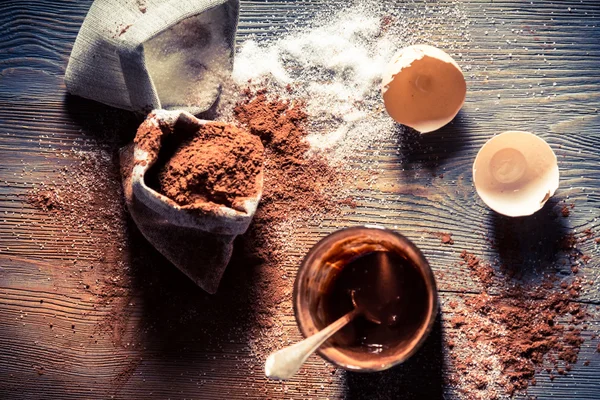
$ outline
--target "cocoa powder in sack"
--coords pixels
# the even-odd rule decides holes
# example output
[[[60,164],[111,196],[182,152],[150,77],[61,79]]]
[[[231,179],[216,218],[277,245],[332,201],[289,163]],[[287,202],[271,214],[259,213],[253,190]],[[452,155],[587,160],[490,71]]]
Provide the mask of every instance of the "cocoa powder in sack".
[[[263,175],[263,147],[259,138],[242,129],[229,124],[200,120],[186,112],[154,110],[138,129],[134,142],[121,150],[121,170],[126,202],[133,219],[144,236],[170,261],[208,293],[215,293],[231,256],[234,238],[246,231],[253,217],[262,193]]]

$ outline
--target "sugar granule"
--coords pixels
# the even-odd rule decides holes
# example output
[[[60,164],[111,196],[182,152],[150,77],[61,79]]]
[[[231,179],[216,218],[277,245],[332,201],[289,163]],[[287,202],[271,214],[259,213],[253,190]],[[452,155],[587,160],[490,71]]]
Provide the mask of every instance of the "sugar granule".
[[[307,140],[313,153],[324,153],[332,165],[343,165],[359,152],[371,149],[377,144],[398,140],[403,128],[392,120],[384,110],[380,89],[382,72],[394,53],[402,47],[418,43],[434,44],[451,53],[455,46],[469,38],[466,28],[468,21],[458,5],[426,6],[424,11],[371,1],[346,6],[342,11],[326,7],[305,26],[293,28],[281,35],[247,40],[241,44],[235,59],[232,77],[234,86],[247,86],[249,81],[253,90],[267,86],[270,93],[285,99],[291,96],[303,99],[309,119]],[[447,18],[452,18],[454,22],[444,37],[435,37],[429,27],[444,23]]]

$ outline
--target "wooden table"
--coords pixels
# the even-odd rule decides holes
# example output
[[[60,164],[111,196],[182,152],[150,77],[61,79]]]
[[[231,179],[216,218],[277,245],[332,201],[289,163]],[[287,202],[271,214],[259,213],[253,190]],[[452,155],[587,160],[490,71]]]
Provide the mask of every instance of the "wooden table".
[[[439,398],[452,395],[441,379],[445,373],[443,335],[453,329],[448,325],[446,304],[460,293],[475,294],[478,290],[465,267],[458,264],[460,250],[467,249],[490,261],[502,255],[488,244],[500,224],[508,224],[515,240],[533,244],[532,257],[543,258],[556,250],[540,244],[558,231],[571,232],[581,239],[585,229],[600,234],[600,4],[595,1],[467,1],[459,5],[471,23],[470,47],[463,51],[472,61],[472,70],[466,73],[469,93],[463,110],[446,134],[426,137],[418,149],[403,149],[407,161],[401,166],[394,158],[395,149],[385,148],[381,156],[390,159],[382,179],[398,184],[359,195],[357,208],[340,219],[299,234],[307,246],[338,227],[369,222],[397,228],[423,249],[436,273],[442,305],[441,321],[423,349],[406,364],[384,374],[359,375],[336,371],[317,357],[312,357],[300,376],[286,383],[267,381],[262,374],[262,360],[253,358],[248,338],[234,327],[236,318],[244,318],[243,310],[219,310],[233,314],[231,326],[219,326],[219,332],[230,329],[227,339],[214,342],[201,317],[203,307],[217,308],[223,296],[241,296],[240,305],[254,300],[232,290],[238,280],[253,277],[239,268],[228,269],[221,288],[222,295],[212,299],[163,261],[133,229],[130,246],[97,253],[110,230],[101,231],[76,230],[24,201],[34,183],[65,182],[65,167],[78,161],[70,150],[92,149],[110,122],[118,121],[123,143],[130,139],[138,121],[129,114],[67,96],[62,78],[71,48],[91,1],[4,0],[0,8],[0,399],[198,398],[202,399],[273,398]],[[471,165],[478,148],[495,133],[513,129],[533,131],[546,139],[556,151],[560,162],[561,188],[537,218],[514,224],[496,216],[483,205],[472,188]],[[579,358],[590,361],[588,366],[579,362],[569,374],[553,381],[541,373],[528,393],[543,398],[600,398],[600,359],[593,336],[600,333],[599,249],[593,239],[579,243],[579,249],[592,258],[577,273],[593,283],[585,286],[577,302],[587,305],[592,317]],[[319,2],[242,2],[239,42],[252,33],[268,35],[284,29],[294,15],[308,16]],[[278,310],[282,327],[293,339],[299,339],[288,298]],[[575,205],[568,218],[544,219],[564,202]],[[455,245],[443,247],[433,232],[452,232]],[[139,253],[150,254],[142,267],[132,268]],[[103,292],[109,278],[115,282],[109,301]],[[118,196],[117,184],[105,188],[108,196]],[[284,269],[292,278],[297,265],[284,265]],[[436,2],[433,7],[450,7],[452,3]],[[424,7],[411,2],[406,7]]]

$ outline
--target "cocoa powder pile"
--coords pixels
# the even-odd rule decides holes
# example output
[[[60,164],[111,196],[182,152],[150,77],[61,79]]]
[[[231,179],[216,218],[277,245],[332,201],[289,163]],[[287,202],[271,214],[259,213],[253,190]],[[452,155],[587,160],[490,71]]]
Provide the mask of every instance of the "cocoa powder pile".
[[[266,88],[253,93],[247,88],[242,94],[246,97],[233,110],[238,121],[249,128],[251,133],[260,137],[265,147],[265,177],[264,194],[262,202],[263,208],[269,210],[270,217],[283,217],[291,211],[300,212],[310,212],[318,208],[323,214],[335,208],[336,191],[341,185],[339,172],[330,167],[323,157],[316,155],[307,156],[310,147],[305,138],[307,134],[305,127],[307,120],[303,102],[284,100],[276,98],[268,99]],[[272,204],[270,209],[265,206]]]
[[[238,209],[243,206],[242,201],[246,198],[256,195],[259,189],[257,179],[262,171],[263,157],[263,147],[259,138],[240,128],[220,122],[211,122],[204,125],[191,136],[178,144],[169,159],[159,157],[159,162],[153,170],[157,172],[158,190],[182,206],[210,202]]]
[[[305,141],[307,117],[302,102],[283,100],[275,96],[270,98],[266,90],[252,92],[248,89],[243,92],[243,98],[236,106],[234,112],[238,121],[261,139],[265,148],[263,196],[249,230],[237,244],[243,248],[247,258],[258,260],[260,266],[257,279],[259,285],[253,286],[258,325],[251,334],[254,345],[253,350],[258,359],[264,360],[269,352],[298,339],[296,328],[288,332],[282,327],[284,323],[278,320],[292,309],[291,296],[293,288],[293,275],[285,269],[287,265],[295,271],[310,244],[298,242],[298,232],[310,228],[315,229],[325,220],[335,218],[340,212],[342,204],[339,199],[347,196],[343,190],[343,174],[338,170],[331,168],[321,156],[307,153],[310,145]]]

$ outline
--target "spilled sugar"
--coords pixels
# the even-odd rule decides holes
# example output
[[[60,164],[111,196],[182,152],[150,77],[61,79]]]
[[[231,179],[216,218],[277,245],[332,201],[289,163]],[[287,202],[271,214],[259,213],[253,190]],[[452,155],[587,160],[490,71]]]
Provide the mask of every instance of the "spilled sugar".
[[[467,28],[469,23],[459,4],[410,7],[367,1],[354,5],[349,5],[341,11],[334,4],[321,10],[304,26],[300,23],[281,35],[264,38],[256,37],[241,43],[234,62],[233,87],[251,86],[254,90],[266,86],[271,94],[284,98],[303,99],[309,118],[307,139],[311,146],[311,152],[325,154],[332,165],[348,165],[358,153],[368,151],[378,152],[387,144],[397,145],[403,128],[395,123],[385,112],[380,91],[382,71],[397,49],[420,42],[438,46],[453,55],[456,46],[462,47],[469,38]],[[375,169],[377,165],[364,165],[364,159],[353,165],[358,169]],[[437,37],[434,31],[443,24],[445,37]]]

